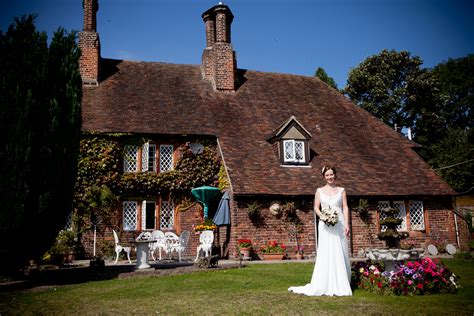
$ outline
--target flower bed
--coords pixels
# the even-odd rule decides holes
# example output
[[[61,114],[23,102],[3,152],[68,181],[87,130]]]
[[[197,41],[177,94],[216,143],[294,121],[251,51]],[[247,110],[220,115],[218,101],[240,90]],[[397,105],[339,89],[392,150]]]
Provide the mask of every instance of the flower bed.
[[[459,286],[457,276],[453,273],[445,266],[437,261],[429,258],[426,258],[415,261],[411,261],[396,265],[394,271],[384,271],[383,263],[370,261],[354,263],[352,268],[353,272],[353,282],[358,288],[382,294],[409,295],[419,295],[439,293],[452,293],[456,292]]]

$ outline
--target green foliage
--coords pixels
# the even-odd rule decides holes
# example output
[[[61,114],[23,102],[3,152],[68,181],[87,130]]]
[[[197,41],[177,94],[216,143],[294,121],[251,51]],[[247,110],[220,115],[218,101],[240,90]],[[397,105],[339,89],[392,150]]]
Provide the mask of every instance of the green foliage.
[[[130,143],[138,144],[142,139],[132,139],[127,135],[90,135],[81,140],[75,196],[75,208],[83,218],[88,219],[93,215],[101,213],[107,218],[114,209],[113,204],[115,197],[126,197],[145,198],[150,196],[167,195],[186,201],[191,189],[198,186],[215,184],[218,180],[218,174],[220,167],[220,160],[216,152],[215,143],[208,143],[201,154],[194,155],[188,147],[184,148],[174,170],[160,173],[149,172],[123,173],[121,169],[123,156],[123,144]],[[103,204],[105,196],[112,203],[108,206]],[[184,202],[183,211],[191,203]],[[82,225],[78,226],[84,226],[84,219]]]
[[[35,17],[28,16],[20,19],[16,18],[5,34],[0,31],[0,129],[4,142],[0,150],[0,203],[5,206],[0,213],[0,240],[6,240],[20,231],[27,232],[24,239],[19,237],[0,244],[0,248],[9,253],[9,259],[1,264],[21,265],[28,259],[40,256],[51,244],[70,210],[76,166],[80,128],[81,81],[78,64],[80,52],[76,45],[74,32],[68,34],[61,28],[54,35],[49,48],[45,32],[37,32],[34,24]]]
[[[344,89],[344,93],[348,95],[354,102],[374,115],[390,126],[407,127],[412,127],[415,133],[426,134],[425,127],[418,123],[430,117],[430,127],[433,128],[443,123],[436,120],[435,114],[439,109],[443,101],[433,77],[429,71],[421,68],[422,62],[418,56],[412,57],[408,51],[395,52],[395,50],[389,51],[384,49],[381,53],[369,57],[359,65],[351,70],[348,77],[347,85]]]
[[[247,204],[247,213],[249,216],[250,217],[254,218],[259,216],[260,214],[260,210],[261,206],[257,201],[253,201],[253,202]]]
[[[315,77],[317,77],[323,81],[333,88],[337,90],[338,88],[336,83],[333,78],[328,76],[326,72],[322,67],[318,67],[315,73]]]
[[[474,155],[474,133],[473,129],[450,128],[446,131],[444,136],[438,142],[428,145],[429,155],[431,158],[427,161],[433,169],[443,168],[435,171],[447,181],[453,189],[459,192],[467,190],[473,186],[474,180],[474,175],[472,171],[474,168],[474,161],[468,161],[473,159]]]
[[[446,62],[439,64],[433,68],[432,73],[439,82],[441,92],[448,97],[448,103],[441,113],[444,117],[448,128],[452,127],[459,128],[468,128],[472,129],[474,124],[473,112],[474,96],[474,53],[465,57],[456,59],[450,59]]]
[[[460,191],[466,190],[473,186],[472,173],[473,163],[463,163],[473,158],[473,132],[472,105],[474,101],[473,91],[474,83],[474,54],[469,56],[439,64],[431,71],[421,68],[422,62],[419,57],[411,57],[409,52],[403,51],[399,52],[383,50],[380,54],[369,57],[357,67],[350,71],[347,87],[343,90],[354,102],[373,114],[390,126],[411,127],[414,135],[414,140],[423,146],[416,151],[434,168],[438,168],[460,163],[454,168],[440,170],[440,174],[455,190]]]

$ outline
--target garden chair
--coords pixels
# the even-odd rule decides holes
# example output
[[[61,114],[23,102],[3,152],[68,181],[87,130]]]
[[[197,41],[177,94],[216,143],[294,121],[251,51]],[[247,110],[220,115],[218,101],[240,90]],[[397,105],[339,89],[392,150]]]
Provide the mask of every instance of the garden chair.
[[[164,250],[166,253],[166,242],[165,235],[162,231],[158,230],[156,230],[152,232],[152,239],[156,239],[156,242],[152,243],[150,247],[150,252],[152,257],[155,262],[157,260],[156,259],[154,255],[156,250],[158,250],[159,254],[159,258],[160,262],[162,259],[162,255],[161,251]]]
[[[212,246],[214,239],[214,234],[212,230],[206,230],[201,232],[199,239],[200,245],[198,245],[196,252],[197,252],[195,261],[197,262],[198,259],[200,254],[201,250],[205,252],[205,257],[207,257],[211,256],[212,252]]]
[[[119,243],[119,239],[117,234],[114,229],[113,232],[115,243],[115,250],[116,256],[115,263],[113,264],[117,264],[120,253],[123,251],[127,254],[127,258],[129,263],[132,263],[130,259],[130,257],[131,247],[125,247],[120,245]]]
[[[181,235],[179,237],[175,234],[171,232],[166,232],[165,234],[166,246],[166,251],[169,255],[170,260],[171,258],[172,252],[175,251],[178,253],[178,259],[180,263],[181,261],[181,256],[182,254],[185,250],[186,249],[189,238],[189,231],[183,231]]]

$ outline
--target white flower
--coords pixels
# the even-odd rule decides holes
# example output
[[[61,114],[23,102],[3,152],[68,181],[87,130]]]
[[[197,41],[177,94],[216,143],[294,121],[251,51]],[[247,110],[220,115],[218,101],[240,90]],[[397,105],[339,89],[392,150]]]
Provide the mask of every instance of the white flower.
[[[338,221],[338,215],[336,211],[337,210],[332,209],[329,207],[323,207],[321,211],[321,220],[327,225],[329,225],[334,226]]]

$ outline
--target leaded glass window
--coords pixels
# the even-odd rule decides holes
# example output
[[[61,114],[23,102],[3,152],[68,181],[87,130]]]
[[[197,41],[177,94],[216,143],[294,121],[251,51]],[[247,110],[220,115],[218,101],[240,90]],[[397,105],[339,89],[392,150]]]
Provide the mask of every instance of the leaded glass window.
[[[126,231],[132,231],[136,230],[137,226],[137,213],[138,203],[135,201],[123,201],[123,229]]]
[[[418,200],[411,200],[413,201],[409,201],[410,223],[413,230],[423,230],[425,229],[424,216],[424,211],[423,202]]]
[[[385,213],[381,212],[384,210],[390,208],[390,202],[388,201],[379,201],[378,204],[378,208],[380,212],[380,220],[384,220],[386,217]],[[384,225],[380,225],[380,229],[382,232],[386,230],[388,228]]]
[[[397,230],[405,230],[407,229],[406,224],[406,212],[405,205],[404,201],[394,201],[393,204],[393,208],[397,209],[399,211],[395,218],[402,219],[402,220],[401,224],[397,226]]]
[[[162,201],[161,205],[160,224],[160,229],[173,229],[174,223],[174,203],[170,201]]]
[[[169,171],[173,169],[173,145],[160,145],[160,172],[164,172]]]
[[[139,147],[134,145],[126,145],[124,148],[124,155],[123,168],[124,172],[137,172],[138,170],[138,155]]]
[[[394,201],[392,202],[393,208],[398,210],[398,212],[395,216],[395,218],[402,219],[402,220],[401,224],[397,226],[397,230],[406,230],[406,214],[405,205],[404,201]],[[383,221],[386,217],[385,213],[382,212],[382,210],[392,207],[389,201],[379,201],[378,203],[378,207],[380,212],[380,216],[379,219]],[[388,228],[384,225],[380,226],[381,231],[384,231]]]
[[[283,152],[284,162],[304,162],[305,160],[305,156],[304,143],[303,141],[291,140],[284,140],[283,143]]]
[[[150,171],[156,172],[156,146],[155,144],[151,144],[148,142],[142,145],[142,167],[141,171],[143,172]]]

